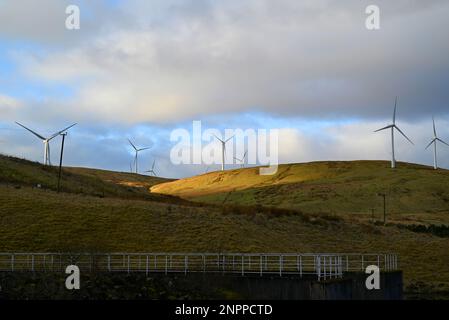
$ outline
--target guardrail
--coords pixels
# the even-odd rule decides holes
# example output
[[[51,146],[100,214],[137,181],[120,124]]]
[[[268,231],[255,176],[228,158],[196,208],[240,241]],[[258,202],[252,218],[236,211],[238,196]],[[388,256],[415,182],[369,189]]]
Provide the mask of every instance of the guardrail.
[[[317,254],[283,253],[148,253],[30,253],[0,253],[0,272],[47,272],[64,271],[67,265],[77,265],[81,270],[92,271],[123,272],[166,273],[216,273],[246,275],[277,275],[281,277],[287,275],[296,275],[301,277],[314,274],[319,281],[334,278],[342,278],[345,272],[365,272],[365,268],[370,265],[377,265],[382,272],[398,270],[398,256],[394,254],[341,254],[323,253]]]

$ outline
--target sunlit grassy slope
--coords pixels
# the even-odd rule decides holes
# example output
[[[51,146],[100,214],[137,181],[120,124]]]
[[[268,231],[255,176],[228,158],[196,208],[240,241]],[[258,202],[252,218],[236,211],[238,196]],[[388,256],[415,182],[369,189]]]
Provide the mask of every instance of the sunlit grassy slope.
[[[389,214],[424,214],[428,213],[449,214],[449,170],[434,171],[429,167],[413,164],[399,163],[397,169],[391,170],[388,162],[378,161],[354,161],[350,162],[319,162],[281,165],[274,176],[260,176],[257,168],[251,168],[212,173],[157,185],[151,188],[152,192],[174,195],[202,202],[272,206],[297,209],[307,213],[371,214],[373,209],[376,215],[383,211],[383,201],[377,193],[387,193],[387,209]]]
[[[104,197],[112,197],[133,198],[165,201],[178,200],[172,197],[148,193],[148,188],[155,184],[172,180],[127,173],[121,173],[95,169],[75,168],[63,168],[61,183],[61,191],[66,192],[83,194]],[[58,178],[58,167],[44,166],[41,164],[17,158],[4,156],[0,155],[0,184],[18,187],[36,187],[39,185],[42,190],[56,190]]]

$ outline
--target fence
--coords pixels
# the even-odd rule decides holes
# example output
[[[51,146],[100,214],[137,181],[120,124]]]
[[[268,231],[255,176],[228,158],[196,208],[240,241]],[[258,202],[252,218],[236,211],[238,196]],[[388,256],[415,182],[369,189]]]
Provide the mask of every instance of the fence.
[[[0,272],[45,272],[64,271],[67,265],[77,265],[81,270],[92,271],[123,272],[166,273],[216,273],[246,275],[276,275],[280,276],[291,275],[296,275],[301,277],[309,275],[315,276],[320,280],[343,277],[345,272],[365,272],[365,268],[369,265],[377,265],[382,272],[398,270],[398,258],[396,254],[331,254],[327,253],[317,254],[282,253],[146,253],[124,253],[96,254],[82,253],[78,254],[60,253],[0,253]]]

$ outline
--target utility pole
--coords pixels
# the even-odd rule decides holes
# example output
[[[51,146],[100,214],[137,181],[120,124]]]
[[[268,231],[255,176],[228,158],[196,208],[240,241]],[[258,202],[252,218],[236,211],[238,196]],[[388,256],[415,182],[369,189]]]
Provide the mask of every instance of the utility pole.
[[[379,196],[383,197],[383,209],[384,213],[383,218],[383,223],[385,226],[386,222],[386,194],[384,193],[378,193],[378,197]]]
[[[59,169],[58,180],[57,192],[59,193],[60,191],[60,183],[62,171],[62,169],[63,154],[64,148],[65,138],[67,134],[66,132],[61,134],[62,138],[61,152],[60,157]]]

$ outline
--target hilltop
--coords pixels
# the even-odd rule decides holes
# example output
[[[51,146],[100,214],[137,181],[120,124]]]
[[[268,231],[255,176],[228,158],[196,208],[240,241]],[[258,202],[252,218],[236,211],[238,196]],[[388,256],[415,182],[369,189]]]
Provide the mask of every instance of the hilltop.
[[[148,193],[148,188],[156,184],[163,182],[168,182],[173,180],[130,173],[116,172],[96,169],[80,168],[72,168],[64,167],[61,182],[61,191],[65,193],[72,193],[103,197],[111,197],[152,200],[166,202],[185,202],[176,197]],[[39,188],[44,190],[57,191],[58,167],[50,166],[45,166],[39,163],[8,156],[0,155],[0,185],[18,188]]]
[[[221,204],[260,205],[294,209],[306,213],[316,213],[370,216],[373,212],[378,216],[383,210],[383,200],[378,194],[387,193],[387,211],[392,215],[413,214],[434,214],[434,217],[445,216],[449,219],[449,170],[436,171],[426,166],[399,162],[397,169],[391,169],[388,162],[382,161],[333,161],[305,163],[280,165],[277,174],[270,176],[260,176],[257,168],[251,168],[214,172],[198,176],[160,184],[151,187],[152,192],[176,196],[196,201]]]

